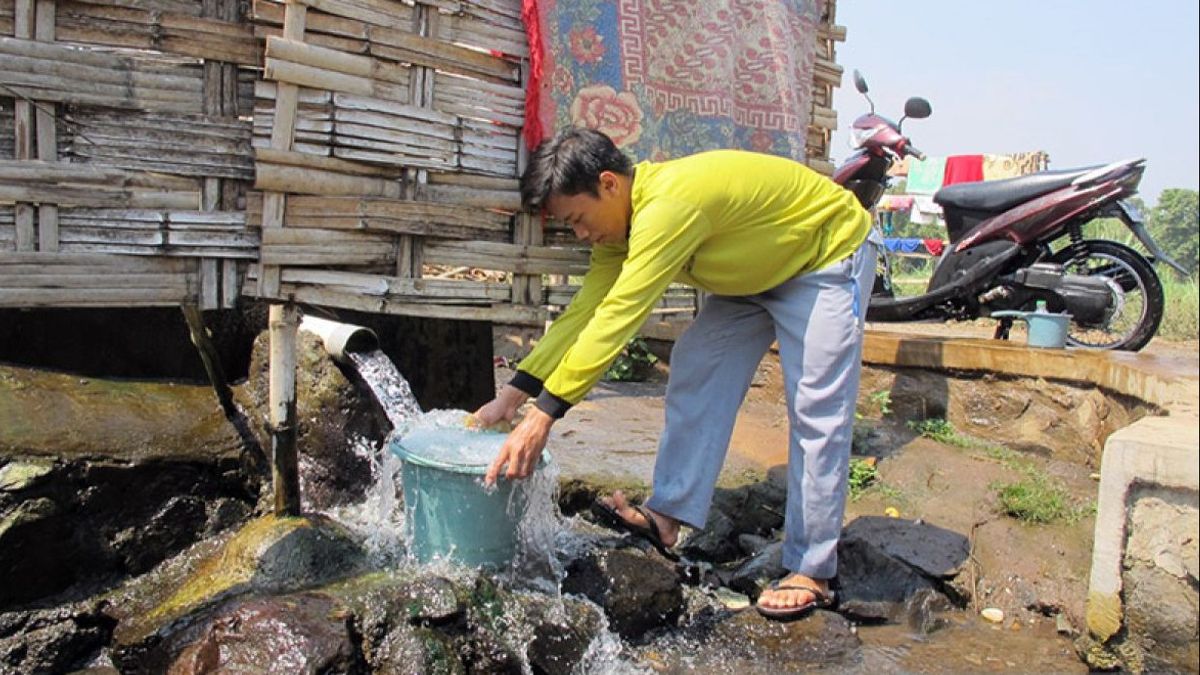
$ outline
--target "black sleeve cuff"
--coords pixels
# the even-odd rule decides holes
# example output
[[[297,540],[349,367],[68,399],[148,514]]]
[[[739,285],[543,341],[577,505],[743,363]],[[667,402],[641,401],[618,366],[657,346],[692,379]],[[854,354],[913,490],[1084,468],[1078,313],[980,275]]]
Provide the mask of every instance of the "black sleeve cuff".
[[[555,419],[561,419],[572,406],[572,404],[561,398],[551,393],[547,390],[543,389],[535,401],[535,407]]]
[[[535,397],[542,393],[543,389],[543,382],[534,376],[524,371],[518,370],[508,384],[520,390],[530,396]]]

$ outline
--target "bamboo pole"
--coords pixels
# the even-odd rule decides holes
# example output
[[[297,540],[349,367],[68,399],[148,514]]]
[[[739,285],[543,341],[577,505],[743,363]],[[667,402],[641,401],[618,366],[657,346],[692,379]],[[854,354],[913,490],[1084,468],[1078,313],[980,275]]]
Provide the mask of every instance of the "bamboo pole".
[[[300,315],[297,306],[292,303],[270,305],[269,312],[270,364],[269,371],[269,431],[272,441],[272,470],[274,490],[274,512],[277,517],[299,516],[301,507],[297,448],[296,409],[296,369],[297,337]]]
[[[18,160],[28,160],[33,158],[35,149],[34,130],[35,119],[33,103],[25,98],[16,98],[14,105],[14,128],[15,136],[14,157]],[[35,249],[34,207],[27,203],[16,203],[14,209],[16,247],[17,251],[31,251]],[[36,8],[34,0],[16,0],[14,7],[14,36],[23,39],[30,39],[34,36],[36,17]]]
[[[232,393],[222,367],[218,353],[204,322],[201,311],[195,304],[187,303],[180,306],[188,326],[191,340],[198,351],[211,384],[227,417],[236,416],[237,412],[233,400]]]
[[[56,116],[53,104],[45,104],[38,108],[36,118],[36,130],[38,158],[43,161],[58,162],[57,147]],[[53,252],[59,250],[59,219],[58,206],[53,204],[41,204],[38,211],[39,250]],[[53,42],[55,38],[55,26],[56,4],[55,0],[36,0],[36,9],[35,40]]]
[[[262,163],[256,165],[255,189],[264,190],[263,227],[282,226],[283,204],[279,204],[278,225],[268,225],[268,206],[271,194],[285,192],[331,195],[358,195],[400,198],[400,187],[397,182],[370,176],[357,176],[318,169]]]
[[[294,140],[299,93],[299,87],[294,83],[280,82],[275,86],[275,105],[270,144],[271,150],[290,151]],[[264,196],[262,228],[266,229],[282,228],[285,208],[285,189],[281,185],[279,189],[268,191]],[[288,2],[285,11],[283,34],[284,39],[302,42],[305,34],[306,18],[306,6],[295,2]],[[265,297],[274,297],[279,293],[280,271],[278,267],[265,267],[258,281],[258,295]]]

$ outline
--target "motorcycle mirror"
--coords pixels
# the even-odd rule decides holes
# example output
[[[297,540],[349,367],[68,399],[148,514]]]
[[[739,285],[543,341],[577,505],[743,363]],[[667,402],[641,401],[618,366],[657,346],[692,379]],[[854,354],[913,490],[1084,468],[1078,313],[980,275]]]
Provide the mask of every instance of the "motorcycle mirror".
[[[904,113],[906,117],[917,119],[926,118],[930,116],[932,112],[931,104],[923,98],[919,97],[911,97],[905,102]]]
[[[868,93],[868,86],[862,74],[856,69],[853,72],[853,78],[856,90],[860,93],[864,94]]]

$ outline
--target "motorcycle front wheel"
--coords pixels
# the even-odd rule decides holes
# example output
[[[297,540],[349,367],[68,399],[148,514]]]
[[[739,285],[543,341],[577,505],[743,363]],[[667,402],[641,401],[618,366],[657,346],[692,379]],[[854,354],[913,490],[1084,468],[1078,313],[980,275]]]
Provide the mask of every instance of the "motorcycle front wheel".
[[[1068,344],[1082,348],[1137,351],[1146,345],[1156,333],[1162,320],[1164,308],[1164,296],[1161,283],[1151,264],[1135,250],[1119,243],[1103,240],[1083,240],[1056,253],[1052,261],[1065,265],[1068,272],[1081,275],[1106,277],[1111,293],[1111,311],[1104,323],[1086,325],[1073,321],[1068,332]]]

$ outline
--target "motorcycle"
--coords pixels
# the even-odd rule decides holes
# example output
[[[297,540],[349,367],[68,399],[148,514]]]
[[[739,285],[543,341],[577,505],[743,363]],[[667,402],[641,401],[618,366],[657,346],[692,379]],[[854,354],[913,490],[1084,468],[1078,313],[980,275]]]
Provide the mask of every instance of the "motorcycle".
[[[906,297],[894,295],[887,253],[866,314],[869,321],[969,320],[999,314],[995,338],[1007,339],[1014,312],[1032,310],[1041,300],[1048,311],[1071,315],[1066,343],[1078,347],[1137,351],[1147,344],[1157,331],[1164,312],[1163,288],[1151,261],[1163,262],[1185,275],[1187,270],[1164,254],[1152,238],[1137,207],[1127,200],[1135,194],[1146,164],[1143,158],[1078,169],[1046,171],[1008,179],[954,184],[938,190],[932,198],[943,210],[948,244],[938,259],[925,293]],[[871,110],[854,121],[850,136],[856,151],[835,171],[833,179],[853,193],[864,207],[873,212],[889,184],[888,170],[904,157],[926,158],[902,132],[903,120],[928,118],[933,108],[923,97],[908,98],[899,123],[877,114],[864,77],[856,70],[853,75],[855,87],[867,100]],[[1152,255],[1150,259],[1123,243],[1085,237],[1086,224],[1098,218],[1119,218]]]

